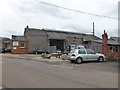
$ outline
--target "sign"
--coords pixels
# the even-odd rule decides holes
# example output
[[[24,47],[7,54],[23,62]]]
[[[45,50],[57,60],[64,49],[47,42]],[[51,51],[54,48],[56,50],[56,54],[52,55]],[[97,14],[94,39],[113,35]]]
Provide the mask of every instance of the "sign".
[[[17,49],[17,47],[13,47],[13,49]]]
[[[13,46],[18,46],[18,41],[13,41]]]

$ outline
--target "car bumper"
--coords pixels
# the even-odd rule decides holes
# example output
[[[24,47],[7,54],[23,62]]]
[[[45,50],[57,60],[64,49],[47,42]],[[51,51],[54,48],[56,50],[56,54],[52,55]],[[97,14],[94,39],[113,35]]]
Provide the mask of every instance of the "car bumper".
[[[70,56],[66,57],[69,59],[67,60],[76,60],[76,57],[71,57],[73,56],[69,57]]]

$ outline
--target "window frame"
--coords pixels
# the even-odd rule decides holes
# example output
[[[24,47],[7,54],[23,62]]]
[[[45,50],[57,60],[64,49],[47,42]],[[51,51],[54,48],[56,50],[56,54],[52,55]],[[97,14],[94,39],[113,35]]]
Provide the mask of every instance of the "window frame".
[[[20,43],[20,48],[25,48],[25,43]],[[23,46],[22,47],[22,45],[23,45]]]
[[[110,53],[118,53],[119,51],[119,47],[117,46],[111,46],[110,45],[109,51],[110,49]],[[117,47],[117,49],[117,51],[112,50],[115,49],[116,49],[116,47]],[[111,48],[112,48],[112,49],[111,50]]]

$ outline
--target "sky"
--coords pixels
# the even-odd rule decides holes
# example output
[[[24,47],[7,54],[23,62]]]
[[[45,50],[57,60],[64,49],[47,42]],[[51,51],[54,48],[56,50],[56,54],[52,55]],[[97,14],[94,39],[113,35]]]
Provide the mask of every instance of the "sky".
[[[109,18],[99,17],[92,15],[85,14],[67,10],[60,8],[55,7],[41,3],[40,1],[41,1],[52,4],[67,8],[74,10],[78,10],[78,11],[90,13],[99,15],[104,16],[113,17],[118,18],[118,4],[119,0],[0,0],[0,37],[6,37],[11,38],[11,35],[23,35],[24,31],[24,29],[27,25],[31,28],[33,28],[42,29],[42,28],[58,30],[65,31],[75,32],[88,34],[92,34],[92,25],[94,21],[95,25],[95,35],[99,37],[102,35],[104,30],[107,32],[109,37],[114,36],[114,37],[118,36],[118,21],[117,19]]]

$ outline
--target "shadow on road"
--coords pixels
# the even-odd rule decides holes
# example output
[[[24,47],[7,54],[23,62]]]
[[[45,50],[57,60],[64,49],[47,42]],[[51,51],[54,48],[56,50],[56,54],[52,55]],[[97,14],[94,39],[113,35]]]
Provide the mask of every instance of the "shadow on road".
[[[84,61],[80,64],[84,64],[93,63],[103,63],[105,62],[93,61]],[[79,64],[75,62],[69,62],[73,64],[74,63],[75,64]]]

